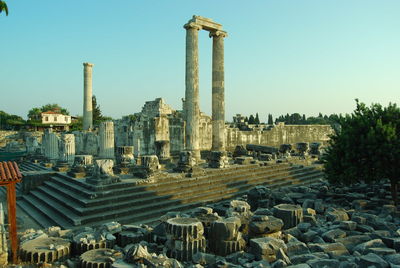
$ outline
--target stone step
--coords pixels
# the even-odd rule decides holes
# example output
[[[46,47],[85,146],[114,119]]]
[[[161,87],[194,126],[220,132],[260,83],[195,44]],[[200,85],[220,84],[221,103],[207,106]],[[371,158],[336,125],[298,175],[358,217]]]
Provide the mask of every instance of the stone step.
[[[99,206],[90,211],[79,208],[74,209],[74,211],[78,216],[82,214],[87,215],[98,213],[102,213],[105,211],[116,211],[115,203],[119,207],[123,207],[132,205],[132,200],[136,200],[134,202],[136,206],[143,203],[143,207],[138,207],[139,211],[145,208],[153,210],[157,208],[153,203],[157,203],[161,207],[167,205],[162,202],[166,202],[169,200],[176,200],[174,199],[183,200],[188,196],[192,196],[190,189],[188,192],[180,192],[174,196],[159,196],[155,197],[151,196],[145,199],[132,199],[127,202],[119,202],[113,203],[106,205]],[[55,200],[48,197],[42,196],[46,194],[42,193],[39,197],[37,193],[33,194],[39,199],[41,199],[49,205],[47,206],[52,206],[54,210],[56,210],[58,214],[69,215],[71,223],[79,224],[79,220],[76,219],[79,217],[71,216],[74,214],[68,211],[68,209],[64,208],[68,201],[64,202],[66,200],[61,200],[61,204],[58,202],[54,202]],[[220,187],[211,189],[209,188],[204,190],[211,192],[211,195],[218,196],[222,195],[227,192],[227,187],[225,186]],[[196,192],[201,200],[206,197],[207,193],[203,193],[196,188]],[[242,191],[246,191],[255,185],[250,184],[243,186],[246,188]],[[240,191],[240,189],[231,188],[230,192]],[[101,216],[100,219],[97,216],[97,220],[100,220],[106,216]],[[262,179],[265,180],[265,177],[259,177],[258,180]],[[294,179],[290,175],[287,179]],[[185,202],[195,201],[197,200],[189,200]],[[210,197],[210,192],[208,194]]]
[[[24,206],[26,207],[21,206],[27,214],[35,218],[35,214],[41,213],[40,214],[41,216],[46,218],[48,223],[49,220],[52,224],[48,226],[44,224],[47,222],[43,222],[36,220],[40,225],[44,227],[55,226],[59,226],[65,229],[71,228],[72,224],[68,221],[67,222],[68,218],[64,219],[58,215],[56,213],[51,207],[49,207],[39,199],[38,199],[34,196],[30,194],[31,195],[24,196],[24,197],[21,203],[27,203],[31,206]],[[26,211],[25,208],[30,208]]]
[[[37,200],[39,200],[41,204],[45,206],[49,209],[53,211],[53,216],[56,218],[64,218],[68,220],[72,225],[79,225],[80,223],[78,215],[63,205],[59,204],[58,202],[54,202],[54,200],[48,197],[48,195],[38,191],[33,191],[29,196],[29,197],[33,197]]]
[[[125,224],[138,224],[142,223],[147,224],[151,224],[159,221],[159,217],[163,215],[169,211],[179,211],[183,212],[187,211],[196,207],[203,206],[209,203],[230,199],[244,195],[246,192],[254,186],[252,185],[248,189],[233,193],[227,195],[222,198],[218,199],[214,198],[204,199],[204,195],[200,199],[200,201],[188,203],[180,203],[175,205],[172,203],[168,206],[162,206],[158,209],[154,208],[150,210],[146,209],[136,214],[118,218],[118,222]],[[308,179],[304,180],[304,184],[311,183],[317,181],[323,177],[321,173],[314,178],[310,180]],[[267,184],[269,187],[274,188],[280,187],[280,185],[285,185],[281,183],[279,184]],[[294,183],[297,185],[303,185],[302,180],[300,180],[299,183]],[[292,184],[288,179],[286,185]]]
[[[65,195],[68,195],[72,198],[77,198],[77,195],[72,194],[74,191],[80,195],[84,195],[78,199],[88,206],[93,206],[100,202],[102,197],[112,196],[109,198],[113,198],[113,196],[132,195],[133,192],[143,193],[143,191],[149,192],[152,189],[157,189],[158,191],[163,187],[169,187],[174,184],[183,185],[181,184],[189,179],[187,178],[183,178],[166,181],[157,182],[145,185],[135,185],[129,184],[123,185],[123,187],[117,190],[111,191],[103,191],[95,192],[84,190],[81,186],[75,189],[75,185],[72,178],[68,180],[57,177],[53,177],[51,183],[58,183],[62,189],[68,188],[68,191],[65,191]],[[194,179],[199,180],[209,179],[208,175]],[[224,176],[228,177],[228,174],[239,176],[237,173],[229,173]],[[258,170],[265,171],[265,166],[264,169],[255,169]],[[246,174],[249,172],[245,169]],[[96,196],[96,199],[91,197]],[[285,166],[279,167],[284,168]],[[192,180],[195,178],[191,178]]]
[[[56,183],[60,189],[66,189],[82,196],[81,198],[84,198],[89,199],[96,194],[95,192],[88,189],[77,183],[76,182],[77,180],[72,178],[68,178],[56,176],[51,176],[51,180],[49,180],[53,183]],[[47,182],[43,183],[47,185]]]
[[[118,195],[114,198],[100,198],[101,203],[83,198],[74,191],[81,190],[90,196],[95,193],[77,183],[70,181],[77,179],[57,176],[52,177],[51,181],[40,187],[29,201],[33,207],[38,207],[46,212],[46,217],[57,217],[62,215],[68,222],[55,221],[63,228],[69,228],[73,225],[87,224],[98,224],[98,222],[124,219],[129,218],[133,221],[139,221],[141,213],[154,213],[159,210],[165,213],[175,207],[191,207],[206,200],[216,201],[243,194],[256,185],[270,181],[275,183],[290,180],[294,182],[297,177],[303,180],[302,176],[309,176],[316,172],[311,168],[298,168],[277,164],[275,174],[267,167],[258,169],[256,164],[251,172],[244,172],[248,176],[238,175],[234,178],[235,172],[230,172],[232,177],[227,176],[219,169],[219,176],[203,176],[203,178],[192,178],[178,179],[174,182],[168,181],[163,181],[152,187],[159,190],[144,198],[139,198],[142,191],[150,186],[129,186],[138,191],[124,197],[129,199],[125,202],[118,201]],[[96,206],[91,209],[83,206],[88,201],[93,201]],[[152,218],[147,214],[142,219],[147,221]],[[112,194],[113,190],[107,190],[108,194]],[[114,191],[118,192],[121,189],[115,188]],[[209,177],[214,178],[210,183]],[[167,194],[170,190],[174,194]],[[254,173],[254,169],[260,170]],[[108,200],[110,204],[104,204]]]
[[[191,189],[195,188],[200,191],[204,187],[215,186],[219,184],[225,184],[231,181],[239,181],[244,177],[239,175],[235,175],[235,177],[224,176],[217,179],[212,180],[208,180],[200,178],[188,179],[188,178],[178,181],[175,183],[165,184],[156,186],[150,185],[147,187],[141,188],[140,191],[130,192],[126,194],[120,195],[115,195],[108,197],[100,198],[92,200],[88,200],[88,207],[98,205],[102,203],[116,202],[120,202],[125,200],[142,198],[154,196],[174,194],[180,192],[184,192],[184,190]],[[252,176],[262,176],[260,175],[268,176],[277,175],[287,171],[284,170],[279,173],[273,173],[268,170],[261,171],[257,173],[247,174],[248,179]]]
[[[67,200],[59,196],[54,191],[47,189],[42,189],[45,187],[41,187],[38,191],[42,193],[40,195],[36,193],[34,194],[38,199],[42,199],[48,206],[52,206],[56,213],[56,214],[71,215],[71,220],[70,218],[71,223],[78,222],[73,213],[80,215],[82,214],[83,210],[79,205],[75,205],[71,204],[75,201]],[[164,197],[162,196],[157,199],[151,198],[146,202],[154,202],[164,200],[171,197]],[[99,207],[100,212],[104,211],[107,208]],[[60,189],[61,193],[64,189]],[[66,210],[63,206],[67,206]],[[78,200],[80,199],[75,199]]]
[[[64,190],[60,189],[56,189],[60,191],[57,191],[48,184],[45,186],[41,186],[37,188],[36,188],[35,192],[38,192],[42,194],[50,199],[54,202],[70,210],[74,213],[78,215],[81,215],[83,210],[84,204],[85,203],[81,203],[79,199],[77,199],[67,198],[66,196],[59,194]]]
[[[21,172],[22,173],[36,171],[49,171],[51,170],[47,168],[38,164],[33,163],[25,161],[19,165],[19,168]]]
[[[216,190],[212,189],[205,193],[199,192],[195,189],[188,193],[188,192],[184,195],[180,195],[174,196],[174,199],[168,199],[162,202],[145,203],[141,205],[133,207],[124,207],[119,209],[107,210],[107,212],[100,215],[96,214],[82,217],[82,224],[86,224],[103,220],[108,218],[115,219],[129,215],[135,215],[140,212],[150,210],[152,211],[162,207],[169,209],[168,207],[172,205],[182,204],[201,201],[202,200],[206,200],[219,201],[226,198],[226,194],[235,192],[245,192],[253,187],[258,184],[249,184],[242,187],[241,191],[239,191],[238,188],[226,188],[222,190],[218,189]],[[281,178],[277,178],[277,180],[289,180],[295,178],[292,176],[288,176]],[[300,175],[306,177],[310,174],[307,173]],[[135,204],[140,202],[139,200],[135,200]],[[99,210],[104,212],[104,208]]]
[[[57,226],[58,224],[54,221],[49,216],[44,214],[36,205],[33,205],[29,202],[25,200],[19,200],[17,203],[18,207],[24,211],[24,212],[30,216],[30,218],[34,220],[35,222],[43,227]]]
[[[51,194],[53,192],[57,199],[62,200],[73,200],[74,203],[78,206],[85,206],[87,198],[88,197],[79,194],[74,191],[71,190],[66,187],[60,187],[60,185],[56,183],[52,180],[48,181],[46,181],[43,186],[46,186],[43,188],[50,190]]]

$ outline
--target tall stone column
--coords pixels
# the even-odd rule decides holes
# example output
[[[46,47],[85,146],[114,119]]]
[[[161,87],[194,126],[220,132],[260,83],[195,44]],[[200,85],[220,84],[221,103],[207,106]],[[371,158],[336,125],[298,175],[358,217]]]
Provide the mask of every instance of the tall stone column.
[[[186,125],[185,130],[186,150],[192,151],[195,158],[200,159],[199,136],[199,119],[200,115],[199,102],[199,73],[198,50],[198,32],[202,27],[198,25],[190,22],[184,25],[186,31],[186,67],[185,84],[186,88],[185,93],[185,103]]]
[[[227,33],[223,31],[212,31],[209,36],[213,38],[212,61],[212,151],[225,151],[225,113],[224,90],[224,39],[227,35]]]
[[[92,96],[92,70],[93,64],[89,63],[83,63],[84,67],[84,94],[83,115],[83,130],[87,131],[93,127],[93,117]]]
[[[74,161],[75,157],[75,139],[74,134],[65,134],[65,133],[61,135],[59,150],[59,160],[66,162],[70,165],[72,165]]]
[[[113,159],[115,158],[114,149],[114,125],[112,121],[105,121],[107,122],[103,122],[100,124],[99,133],[99,158],[108,159]]]

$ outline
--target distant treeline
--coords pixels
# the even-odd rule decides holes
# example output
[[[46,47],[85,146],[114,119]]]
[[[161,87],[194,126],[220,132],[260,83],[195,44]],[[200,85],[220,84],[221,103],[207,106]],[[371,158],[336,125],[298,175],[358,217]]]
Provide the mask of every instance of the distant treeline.
[[[331,125],[335,124],[339,122],[340,118],[344,117],[340,114],[323,115],[321,112],[317,117],[313,116],[307,117],[304,113],[303,115],[296,113],[290,114],[282,115],[278,117],[274,120],[272,114],[268,114],[268,117],[265,123],[271,125],[275,123],[276,124],[280,122],[284,122],[285,124],[298,125],[311,125],[316,124],[327,125]],[[257,112],[255,117],[251,114],[248,118],[247,115],[243,120],[249,124],[260,124],[258,113]]]
[[[308,117],[305,116],[305,114],[301,115],[298,113],[294,113],[290,115],[288,114],[279,116],[279,117],[275,119],[275,123],[282,122],[286,124],[297,125],[315,124],[328,125],[332,125],[339,122],[340,118],[344,117],[340,114],[323,115],[321,112],[317,117],[312,116]],[[270,115],[271,117],[272,119],[272,115]]]
[[[3,111],[0,111],[0,129],[3,130],[13,130],[18,129],[26,123],[26,121],[21,117],[17,115],[15,115],[9,114]]]

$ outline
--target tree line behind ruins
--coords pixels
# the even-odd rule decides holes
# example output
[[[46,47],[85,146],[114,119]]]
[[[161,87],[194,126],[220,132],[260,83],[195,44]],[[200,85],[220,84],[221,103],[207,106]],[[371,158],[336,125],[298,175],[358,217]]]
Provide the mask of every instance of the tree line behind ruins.
[[[317,116],[306,117],[306,114],[301,115],[297,113],[282,115],[278,116],[274,121],[272,114],[268,114],[267,120],[263,123],[259,118],[258,112],[256,115],[245,116],[243,121],[251,125],[266,124],[271,125],[283,122],[288,125],[313,125],[317,124],[322,125],[333,125],[338,123],[343,116],[339,114],[324,115],[321,113]],[[21,116],[9,114],[6,112],[0,110],[0,130],[16,130],[31,126],[41,126],[40,117],[40,113],[49,111],[58,112],[62,114],[69,115],[69,111],[57,104],[47,104],[40,107],[33,108],[27,113],[28,120],[24,120]],[[98,126],[101,121],[112,120],[112,118],[107,116],[103,116],[95,96],[93,96],[93,115],[94,125]],[[71,130],[82,130],[82,116],[76,116],[70,127]],[[134,118],[133,114],[128,116]]]
[[[0,130],[20,130],[18,129],[37,127],[44,126],[41,121],[41,113],[44,112],[49,112],[49,111],[66,115],[70,114],[67,109],[62,107],[58,104],[47,104],[40,107],[35,107],[29,110],[27,116],[28,120],[25,120],[21,117],[17,115],[12,115],[0,110]],[[93,118],[94,126],[98,126],[102,121],[112,120],[112,118],[107,116],[102,115],[100,107],[97,103],[96,96],[92,96]],[[70,126],[70,131],[82,130],[82,116],[75,116]]]

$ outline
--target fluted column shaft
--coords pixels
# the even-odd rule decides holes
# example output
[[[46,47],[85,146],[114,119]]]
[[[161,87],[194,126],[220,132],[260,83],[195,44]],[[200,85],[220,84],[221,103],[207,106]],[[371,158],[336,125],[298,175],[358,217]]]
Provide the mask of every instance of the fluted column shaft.
[[[57,160],[59,155],[59,143],[58,145],[59,139],[55,133],[48,132],[44,134],[44,153],[45,157],[49,160]]]
[[[212,62],[212,151],[225,151],[225,113],[224,90],[224,39],[227,35],[225,32],[221,31],[210,32],[210,35],[213,39]]]
[[[68,164],[73,164],[75,156],[75,139],[74,134],[62,134],[60,142],[60,160],[68,162]]]
[[[99,156],[100,158],[109,159],[113,159],[115,158],[114,151],[114,125],[112,121],[105,121],[107,122],[103,122],[100,124],[99,133]]]
[[[84,67],[84,95],[83,116],[83,130],[88,130],[92,128],[93,126],[93,116],[92,97],[93,93],[92,92],[92,70],[93,64],[89,63],[83,63]]]
[[[199,73],[198,50],[198,31],[202,28],[194,23],[189,23],[184,26],[186,30],[186,68],[185,83],[186,87],[185,94],[185,104],[186,124],[185,131],[186,149],[192,151],[195,158],[200,159],[199,136],[199,119],[200,115],[199,102]]]

